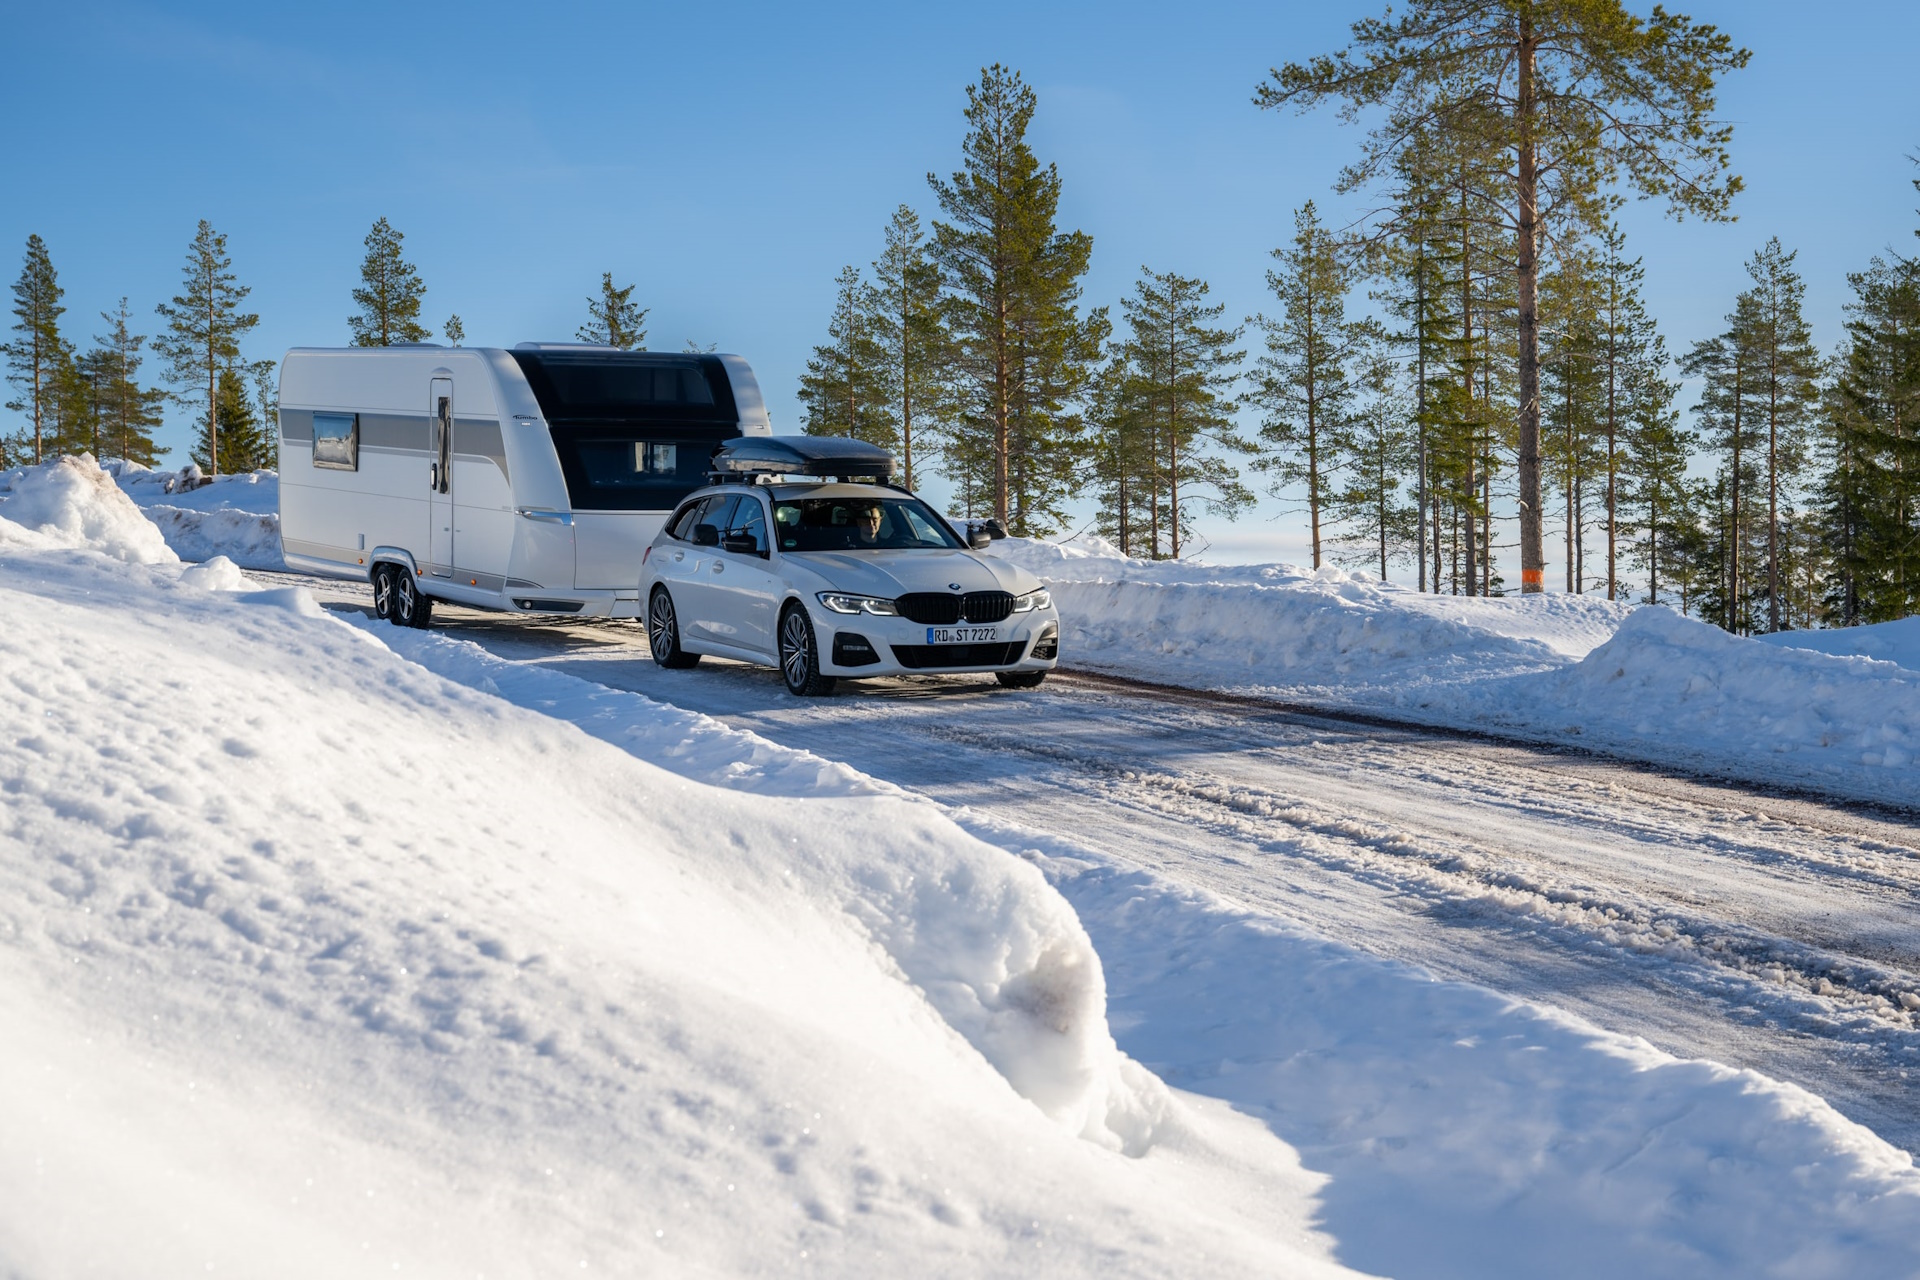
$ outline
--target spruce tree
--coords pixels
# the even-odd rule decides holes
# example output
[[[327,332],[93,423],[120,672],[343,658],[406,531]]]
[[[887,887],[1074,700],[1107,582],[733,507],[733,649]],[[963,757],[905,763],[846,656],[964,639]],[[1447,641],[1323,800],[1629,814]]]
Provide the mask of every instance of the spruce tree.
[[[1854,295],[1847,308],[1847,344],[1836,360],[1837,370],[1823,419],[1828,466],[1818,490],[1831,573],[1825,603],[1838,625],[1883,622],[1920,613],[1920,261],[1890,255],[1872,259],[1866,270],[1848,276]]]
[[[419,321],[425,289],[416,269],[402,256],[404,234],[392,227],[384,216],[376,220],[364,241],[366,252],[361,268],[362,285],[351,292],[359,311],[348,320],[354,346],[385,346],[426,341],[430,333]]]
[[[902,203],[885,229],[882,254],[873,264],[875,282],[870,295],[870,328],[886,398],[885,412],[892,424],[891,437],[898,440],[904,461],[904,484],[914,489],[917,444],[923,465],[929,457],[929,445],[949,412],[946,377],[951,345],[941,314],[939,269],[932,260],[917,213]]]
[[[829,342],[815,348],[802,377],[798,396],[805,406],[804,432],[813,435],[854,437],[892,450],[898,447],[895,424],[887,414],[887,392],[882,350],[874,338],[876,298],[856,267],[849,265],[837,275],[835,303],[828,325]]]
[[[44,242],[38,234],[29,235],[22,270],[12,289],[15,339],[5,345],[9,380],[23,398],[6,404],[11,411],[30,413],[33,430],[33,461],[37,464],[44,460],[46,438],[53,413],[55,385],[67,359],[67,347],[59,333],[58,322],[65,309],[61,302],[64,293]]]
[[[1129,409],[1149,422],[1157,454],[1152,461],[1150,555],[1181,558],[1183,537],[1191,527],[1191,503],[1231,519],[1254,501],[1228,456],[1254,452],[1255,446],[1236,432],[1233,419],[1240,406],[1230,397],[1244,354],[1235,347],[1243,330],[1217,327],[1225,304],[1207,305],[1208,284],[1173,273],[1156,273],[1144,266],[1133,295],[1121,304],[1131,333],[1120,350],[1127,366]]]
[[[1323,523],[1346,452],[1345,429],[1352,411],[1353,390],[1348,369],[1365,342],[1365,329],[1346,318],[1346,301],[1353,275],[1332,235],[1321,224],[1312,200],[1296,211],[1293,247],[1273,250],[1280,269],[1267,271],[1267,284],[1282,306],[1279,318],[1256,316],[1253,321],[1264,333],[1266,350],[1253,369],[1254,399],[1267,411],[1259,434],[1265,450],[1254,466],[1275,476],[1279,485],[1304,484],[1309,515],[1311,559],[1316,570],[1323,562]]]
[[[248,380],[247,371],[236,365],[220,370],[215,399],[215,424],[211,427],[202,426],[190,455],[193,462],[210,474],[233,474],[246,472],[270,465],[267,439]]]
[[[604,272],[599,294],[588,298],[589,320],[577,330],[578,341],[611,346],[623,350],[644,349],[646,340],[645,319],[650,312],[631,301],[637,286],[615,287],[611,271]]]
[[[1098,361],[1109,327],[1103,308],[1081,317],[1077,303],[1093,245],[1090,235],[1055,228],[1062,183],[1054,165],[1041,166],[1025,138],[1038,102],[1019,74],[997,64],[983,70],[979,83],[968,87],[962,167],[946,182],[927,176],[948,221],[934,223],[933,257],[941,269],[946,319],[954,340],[952,368],[961,398],[944,464],[967,496],[979,494],[1011,532],[1041,534],[1057,523],[1074,484],[1083,419],[1073,410]]]
[[[1392,174],[1397,156],[1427,132],[1477,140],[1482,150],[1510,155],[1494,195],[1510,234],[1516,310],[1517,437],[1523,591],[1544,589],[1539,301],[1542,219],[1566,218],[1555,207],[1580,205],[1618,179],[1643,196],[1665,198],[1672,213],[1722,219],[1741,182],[1728,174],[1731,127],[1714,119],[1716,79],[1750,57],[1716,29],[1658,7],[1644,20],[1626,11],[1622,0],[1577,0],[1548,6],[1533,0],[1410,0],[1396,11],[1353,23],[1350,48],[1275,70],[1256,90],[1256,106],[1308,109],[1326,100],[1342,101],[1350,119],[1378,106],[1386,108],[1357,161],[1341,178],[1342,190],[1358,189]]]
[[[460,346],[465,336],[464,324],[457,313],[449,316],[443,327],[443,333],[450,344],[456,347]]]
[[[165,362],[166,377],[175,386],[174,400],[187,406],[205,406],[205,438],[210,442],[205,454],[216,475],[221,452],[218,446],[217,385],[220,371],[240,359],[240,339],[258,323],[258,316],[238,309],[251,290],[237,283],[227,251],[226,238],[202,219],[183,268],[184,290],[169,303],[157,304],[156,311],[167,323],[165,331],[154,338],[153,349]]]

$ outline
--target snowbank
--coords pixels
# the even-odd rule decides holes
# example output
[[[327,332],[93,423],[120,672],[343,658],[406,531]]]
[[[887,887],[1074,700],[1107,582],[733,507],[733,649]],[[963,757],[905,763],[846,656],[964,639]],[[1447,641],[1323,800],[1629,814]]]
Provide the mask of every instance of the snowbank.
[[[88,455],[78,455],[9,473],[0,501],[0,538],[7,524],[42,535],[42,545],[88,548],[131,564],[160,564],[179,561],[159,532]]]
[[[1122,1047],[1182,1089],[1224,1100],[1260,1119],[1331,1180],[1317,1196],[1341,1261],[1371,1273],[1421,1277],[1562,1277],[1907,1274],[1919,1263],[1920,1181],[1909,1158],[1801,1089],[1713,1063],[1682,1060],[1557,1012],[1381,961],[1111,860],[1078,844],[961,810],[962,827],[1039,865],[1091,930],[1108,975],[1111,1018]],[[890,793],[892,788],[847,768],[538,664],[506,661],[462,640],[365,624],[431,670],[571,722],[685,775],[779,795],[815,787],[830,795]],[[728,764],[727,738],[742,742],[750,765]]]
[[[161,538],[180,560],[203,561],[222,555],[249,569],[285,570],[279,535],[278,478],[271,470],[207,478],[192,464],[178,471],[159,471],[122,459],[105,459],[96,464],[89,454],[66,456],[43,465],[0,472],[0,500],[17,487],[43,484],[34,478],[52,468],[78,473],[95,467],[157,527]]]
[[[625,1274],[1343,1274],[1310,1224],[1314,1178],[1259,1124],[1204,1103],[1179,1103],[1113,1046],[1100,962],[1076,916],[1034,866],[964,833],[931,804],[848,778],[824,797],[751,794],[671,774],[553,719],[447,682],[317,609],[303,591],[255,591],[230,562],[127,564],[34,533],[0,544],[0,613],[33,622],[0,631],[0,1019],[0,1268],[12,1274],[542,1273],[561,1268]],[[124,495],[81,484],[49,527],[95,528],[117,549]],[[754,769],[753,746],[707,735],[701,769]],[[655,706],[657,739],[672,739],[683,714]]]
[[[1063,610],[1063,662],[1157,681],[1383,713],[1419,722],[1489,730],[1756,781],[1911,804],[1920,787],[1920,619],[1852,633],[1788,633],[1764,643],[1732,636],[1659,607],[1636,608],[1560,593],[1498,599],[1467,599],[1423,594],[1326,569],[1313,573],[1285,565],[1214,567],[1126,560],[1102,544],[1062,546],[1008,539],[994,553],[1026,565],[1048,582]],[[1815,646],[1907,660],[1909,667],[1806,651]]]
[[[1817,631],[1789,631],[1754,637],[1763,643],[1785,648],[1807,650],[1837,656],[1859,656],[1892,663],[1911,671],[1920,671],[1920,615],[1885,623]]]

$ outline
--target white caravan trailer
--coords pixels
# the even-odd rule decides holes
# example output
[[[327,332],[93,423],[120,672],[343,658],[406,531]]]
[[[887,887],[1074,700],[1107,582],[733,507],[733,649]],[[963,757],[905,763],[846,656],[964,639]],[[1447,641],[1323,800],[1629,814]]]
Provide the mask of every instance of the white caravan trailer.
[[[641,557],[668,513],[706,479],[712,452],[725,439],[771,432],[753,370],[739,356],[635,352],[575,344],[522,344],[511,349],[421,346],[290,350],[279,383],[281,537],[286,561],[294,569],[372,581],[380,614],[407,625],[426,626],[433,600],[518,612],[635,618]]]

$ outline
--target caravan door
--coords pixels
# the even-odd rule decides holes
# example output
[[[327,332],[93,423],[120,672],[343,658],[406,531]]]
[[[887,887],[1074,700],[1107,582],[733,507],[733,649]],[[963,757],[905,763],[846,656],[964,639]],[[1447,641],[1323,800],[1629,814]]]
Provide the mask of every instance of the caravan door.
[[[430,572],[437,577],[452,576],[455,561],[452,481],[454,445],[453,383],[449,377],[436,377],[431,380],[429,408],[432,451],[429,542]]]

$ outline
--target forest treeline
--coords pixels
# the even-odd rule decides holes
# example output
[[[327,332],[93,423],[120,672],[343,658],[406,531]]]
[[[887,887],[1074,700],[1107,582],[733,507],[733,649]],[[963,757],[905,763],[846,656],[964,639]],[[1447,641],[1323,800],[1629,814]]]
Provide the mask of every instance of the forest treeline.
[[[969,513],[998,515],[1014,533],[1052,534],[1089,501],[1096,529],[1132,556],[1177,557],[1190,549],[1197,514],[1240,515],[1262,489],[1299,511],[1314,567],[1331,560],[1387,576],[1398,568],[1426,591],[1490,596],[1514,589],[1500,527],[1518,525],[1522,582],[1551,537],[1565,562],[1563,589],[1670,605],[1739,633],[1880,621],[1920,612],[1920,264],[1888,250],[1852,276],[1846,340],[1836,352],[1815,349],[1794,252],[1772,238],[1754,250],[1720,331],[1673,352],[1645,301],[1645,272],[1616,219],[1627,195],[1664,199],[1672,213],[1724,220],[1741,181],[1729,171],[1730,130],[1712,120],[1715,78],[1748,59],[1715,29],[1660,10],[1640,21],[1612,0],[1567,7],[1608,21],[1542,33],[1540,8],[1517,0],[1415,0],[1400,17],[1357,23],[1351,49],[1274,72],[1255,104],[1307,107],[1333,99],[1386,111],[1336,190],[1372,195],[1375,207],[1354,225],[1330,227],[1309,200],[1265,272],[1271,310],[1229,319],[1203,280],[1147,265],[1118,306],[1082,306],[1092,238],[1058,226],[1061,178],[1027,143],[1037,97],[1016,72],[994,65],[968,90],[960,168],[945,180],[930,174],[931,220],[902,204],[883,225],[874,261],[840,271],[828,324],[800,382],[808,432],[863,437],[909,457],[909,482],[939,472]],[[1698,403],[1681,412],[1681,378],[1700,380]],[[1525,154],[1515,131],[1542,102]],[[1582,68],[1611,61],[1598,84]]]
[[[153,335],[139,333],[126,297],[100,317],[104,329],[84,352],[63,330],[65,292],[42,237],[30,235],[20,275],[12,287],[13,339],[2,348],[15,398],[5,406],[23,417],[24,426],[0,437],[0,467],[20,465],[67,453],[87,452],[152,466],[165,452],[153,439],[169,403],[191,412],[197,424],[190,460],[210,475],[270,468],[277,463],[278,359],[245,359],[241,345],[260,317],[242,309],[251,290],[234,273],[225,236],[202,219],[185,257],[180,294],[154,308],[161,325]],[[347,327],[353,346],[381,346],[425,342],[434,335],[421,321],[426,288],[417,269],[404,255],[404,236],[383,217],[371,225]],[[587,318],[576,333],[578,340],[632,349],[646,345],[645,310],[632,301],[635,285],[617,286],[610,271],[586,302]],[[465,340],[463,321],[454,313],[442,325],[442,335],[456,347]],[[142,369],[149,355],[158,358],[159,378],[149,382]]]
[[[1614,0],[1545,7],[1523,0],[1411,0],[1383,18],[1357,21],[1346,49],[1278,69],[1253,92],[1258,109],[1340,109],[1374,123],[1333,191],[1364,197],[1364,216],[1333,226],[1309,200],[1267,263],[1265,309],[1235,318],[1175,262],[1142,266],[1129,295],[1102,306],[1083,297],[1093,237],[1058,225],[1062,178],[1028,143],[1038,98],[1017,72],[995,64],[967,89],[959,167],[928,179],[927,216],[903,203],[884,219],[870,265],[847,265],[798,390],[808,432],[859,436],[897,451],[911,485],[940,474],[968,515],[996,515],[1012,532],[1045,536],[1080,512],[1128,554],[1162,559],[1192,553],[1197,516],[1244,514],[1262,491],[1299,513],[1315,568],[1329,560],[1458,595],[1540,589],[1548,539],[1565,560],[1563,590],[1666,603],[1739,633],[1880,621],[1920,612],[1920,266],[1891,248],[1851,275],[1846,336],[1833,352],[1814,346],[1794,251],[1772,238],[1754,248],[1720,331],[1674,350],[1645,303],[1645,273],[1616,216],[1626,198],[1653,198],[1674,215],[1726,221],[1742,183],[1730,168],[1731,129],[1714,118],[1716,84],[1749,58],[1720,31],[1656,7],[1644,20]],[[151,430],[166,399],[200,415],[195,461],[229,471],[271,462],[272,362],[243,360],[240,341],[253,325],[220,235],[203,221],[152,341],[136,333],[124,299],[84,353],[61,334],[61,293],[43,242],[30,239],[5,355],[27,428],[0,441],[0,463],[78,447],[152,462]],[[420,341],[423,285],[384,218],[369,233],[350,329],[358,344]],[[647,312],[609,272],[588,302],[580,340],[644,348]],[[144,354],[158,358],[164,391],[139,381]],[[1681,410],[1680,379],[1698,380],[1697,402]]]

